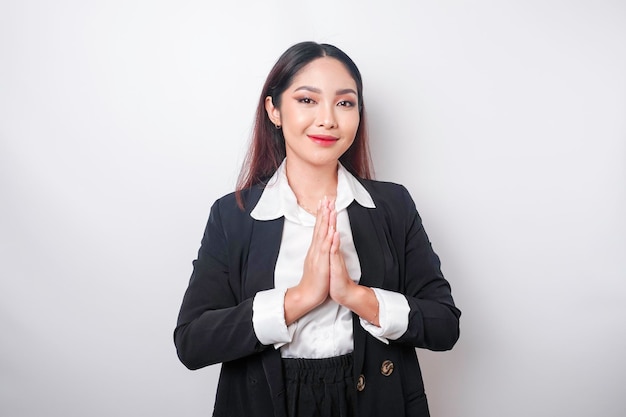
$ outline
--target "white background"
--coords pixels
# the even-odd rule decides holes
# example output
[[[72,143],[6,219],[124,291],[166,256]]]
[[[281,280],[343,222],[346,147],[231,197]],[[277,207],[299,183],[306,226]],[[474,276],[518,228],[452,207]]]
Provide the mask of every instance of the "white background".
[[[355,60],[363,73],[377,178],[405,184],[414,197],[462,312],[462,338],[451,353],[420,352],[433,417],[624,416],[626,412],[626,219],[626,3],[620,0],[420,1],[164,1],[0,0],[0,416],[208,416],[211,412],[219,366],[191,372],[178,362],[171,335],[212,201],[232,190],[250,133],[254,110],[264,78],[282,50],[305,39],[336,44]]]

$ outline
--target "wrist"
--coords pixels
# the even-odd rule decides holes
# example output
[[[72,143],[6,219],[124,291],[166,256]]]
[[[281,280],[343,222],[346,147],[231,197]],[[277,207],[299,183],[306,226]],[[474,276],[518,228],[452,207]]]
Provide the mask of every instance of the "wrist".
[[[369,287],[356,284],[354,284],[354,288],[345,299],[343,305],[348,308],[362,318],[376,326],[380,326],[379,310],[380,308],[378,300],[373,289]]]
[[[333,294],[333,300],[339,304],[349,309],[354,311],[353,306],[358,305],[359,301],[364,294],[364,291],[367,291],[367,287],[360,286],[352,281],[350,281],[346,286],[341,293],[337,293]]]
[[[288,289],[287,292],[293,303],[297,304],[304,310],[309,311],[315,308],[324,302],[327,297],[327,294],[320,291],[316,288],[312,288],[301,283]]]

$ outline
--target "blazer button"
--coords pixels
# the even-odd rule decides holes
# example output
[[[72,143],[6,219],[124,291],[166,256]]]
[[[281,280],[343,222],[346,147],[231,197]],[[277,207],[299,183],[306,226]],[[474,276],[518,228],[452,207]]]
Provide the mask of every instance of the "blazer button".
[[[359,375],[356,387],[359,392],[364,390],[365,386],[365,378],[363,374]]]
[[[381,367],[381,371],[382,375],[386,376],[390,376],[394,370],[394,366],[393,362],[389,360],[385,360],[382,364]]]

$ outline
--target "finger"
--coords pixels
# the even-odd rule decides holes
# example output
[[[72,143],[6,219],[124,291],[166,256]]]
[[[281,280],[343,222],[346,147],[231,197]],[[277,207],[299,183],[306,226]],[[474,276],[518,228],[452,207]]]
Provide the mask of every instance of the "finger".
[[[330,252],[334,256],[339,254],[340,244],[340,239],[339,232],[335,230],[333,234],[331,243]]]
[[[337,215],[336,211],[334,209],[334,201],[325,200],[328,219],[327,221],[328,225],[328,229],[322,245],[321,250],[325,253],[330,252],[332,247],[335,236],[338,232],[336,227],[337,221],[336,219]]]
[[[334,208],[330,209],[329,216],[329,225],[332,225],[335,229],[336,231],[337,227],[337,215],[338,215],[336,211]]]
[[[323,200],[321,200],[318,202],[316,219],[313,232],[313,243],[322,238],[326,235],[327,231],[328,223],[324,208],[325,204]]]
[[[328,202],[325,197],[322,202],[322,206],[319,213],[320,219],[320,226],[318,231],[319,235],[320,241],[324,241],[327,237],[330,229],[331,223],[329,222],[330,212],[328,206]]]
[[[327,255],[330,253],[331,248],[333,241],[333,237],[336,231],[335,230],[334,226],[330,225],[328,227],[328,231],[326,235],[321,242],[320,249],[321,252]]]

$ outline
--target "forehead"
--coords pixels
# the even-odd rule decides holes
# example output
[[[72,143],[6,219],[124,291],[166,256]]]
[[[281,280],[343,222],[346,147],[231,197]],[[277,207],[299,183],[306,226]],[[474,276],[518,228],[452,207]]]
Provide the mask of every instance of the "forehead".
[[[351,88],[356,90],[356,82],[344,64],[335,58],[327,57],[321,57],[312,61],[305,66],[295,75],[290,88],[298,88],[299,86],[306,85],[317,87],[322,87],[327,86],[333,88]]]

